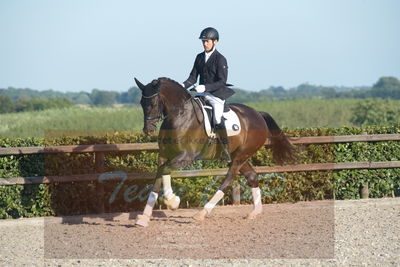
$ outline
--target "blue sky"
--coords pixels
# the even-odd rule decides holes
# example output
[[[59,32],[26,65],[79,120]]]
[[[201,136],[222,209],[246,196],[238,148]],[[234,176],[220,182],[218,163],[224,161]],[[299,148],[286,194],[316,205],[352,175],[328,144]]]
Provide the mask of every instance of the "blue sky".
[[[228,82],[247,90],[257,90],[275,86],[293,87],[305,82],[318,85],[340,85],[347,86],[372,85],[382,76],[400,77],[400,0],[251,0],[247,1],[223,0],[206,2],[177,0],[161,1],[144,1],[122,0],[109,1],[95,0],[0,0],[0,88],[14,87],[44,90],[51,89],[62,91],[90,91],[94,88],[105,90],[124,91],[134,85],[133,76],[146,83],[157,77],[165,76],[181,82],[186,79],[192,67],[195,55],[203,50],[197,37],[203,28],[213,26],[219,30],[221,38],[217,48],[228,59],[229,71]]]

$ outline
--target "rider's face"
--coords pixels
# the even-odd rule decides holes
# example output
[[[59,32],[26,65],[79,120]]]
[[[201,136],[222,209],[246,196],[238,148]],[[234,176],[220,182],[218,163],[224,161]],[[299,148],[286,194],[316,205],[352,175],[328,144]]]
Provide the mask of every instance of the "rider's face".
[[[212,50],[214,46],[215,44],[216,46],[217,40],[212,40],[208,39],[210,40],[202,40],[203,46],[205,51],[208,52]]]

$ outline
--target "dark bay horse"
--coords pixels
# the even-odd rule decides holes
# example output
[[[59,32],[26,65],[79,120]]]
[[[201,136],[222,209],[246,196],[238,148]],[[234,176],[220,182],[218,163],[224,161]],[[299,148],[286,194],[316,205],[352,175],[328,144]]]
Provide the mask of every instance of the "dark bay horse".
[[[148,226],[154,205],[163,184],[164,201],[168,208],[174,209],[178,208],[180,200],[171,190],[171,175],[172,170],[188,165],[198,159],[215,159],[221,155],[221,146],[216,142],[210,142],[203,125],[204,118],[200,107],[188,91],[178,83],[168,78],[158,78],[145,86],[135,78],[136,83],[142,92],[141,104],[144,112],[144,126],[143,130],[147,135],[156,131],[156,124],[163,118],[158,137],[159,151],[157,176],[152,191],[149,196],[143,215],[138,215],[136,225]],[[229,148],[231,159],[226,177],[219,189],[202,210],[193,217],[198,220],[204,219],[221,199],[231,186],[237,174],[243,174],[252,190],[254,208],[247,218],[252,219],[262,212],[261,196],[257,174],[247,160],[259,149],[265,144],[267,138],[271,139],[271,147],[274,161],[279,164],[287,161],[291,161],[294,157],[292,145],[271,116],[267,113],[257,111],[243,104],[229,104],[230,109],[237,113],[242,128],[240,134],[229,137]]]

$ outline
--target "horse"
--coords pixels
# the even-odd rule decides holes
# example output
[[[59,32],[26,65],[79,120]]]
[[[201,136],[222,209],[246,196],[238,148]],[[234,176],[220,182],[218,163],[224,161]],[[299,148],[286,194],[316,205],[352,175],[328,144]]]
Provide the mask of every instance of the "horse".
[[[161,77],[145,85],[135,78],[135,82],[142,92],[141,104],[144,115],[144,123],[143,132],[148,135],[153,134],[157,129],[157,124],[162,120],[158,136],[159,153],[158,160],[158,168],[154,184],[147,201],[143,214],[138,215],[136,219],[136,225],[148,227],[154,205],[157,200],[159,192],[163,184],[164,202],[168,208],[173,210],[179,208],[180,198],[172,192],[171,183],[171,172],[175,169],[184,167],[196,160],[216,159],[222,154],[222,145],[208,137],[203,124],[205,119],[199,104],[181,84],[169,78]],[[229,137],[229,150],[231,161],[225,179],[218,190],[201,211],[192,216],[197,220],[204,220],[211,212],[214,207],[223,197],[231,187],[238,173],[242,174],[251,188],[253,199],[253,210],[248,214],[247,219],[253,219],[262,212],[261,194],[257,174],[248,160],[255,152],[265,145],[266,139],[270,138],[270,145],[274,162],[280,164],[287,161],[291,161],[295,158],[293,148],[288,137],[284,134],[270,114],[263,112],[259,112],[243,104],[236,103],[227,105],[238,115],[242,129],[239,134]]]

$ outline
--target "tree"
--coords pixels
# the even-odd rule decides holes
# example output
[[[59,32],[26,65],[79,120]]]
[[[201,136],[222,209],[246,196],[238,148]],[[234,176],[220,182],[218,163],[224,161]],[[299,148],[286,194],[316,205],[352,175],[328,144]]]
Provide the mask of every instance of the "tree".
[[[371,94],[373,97],[388,98],[400,99],[400,82],[397,78],[393,77],[382,77],[377,81],[379,82],[375,83],[371,91]]]
[[[93,104],[95,105],[99,105],[110,106],[116,103],[117,98],[117,94],[116,92],[108,91],[102,91],[97,89],[93,89],[91,95],[91,99]]]
[[[377,125],[391,125],[395,124],[400,123],[400,108],[395,101],[391,100],[384,99],[367,99],[357,104],[353,111],[353,115],[351,119],[351,122],[358,126]]]
[[[4,95],[0,95],[0,113],[7,113],[15,111],[15,107],[13,102],[9,96]]]
[[[131,87],[127,92],[124,92],[120,94],[119,98],[119,102],[122,103],[139,103],[141,99],[141,91],[139,88],[135,87]]]
[[[335,98],[337,97],[337,93],[335,89],[330,87],[324,87],[320,89],[321,93],[321,96],[322,94],[323,98]]]
[[[85,92],[80,92],[72,97],[72,99],[73,103],[78,104],[88,105],[92,104],[91,99],[89,94]]]
[[[40,98],[27,99],[21,98],[15,104],[15,111],[19,112],[32,111],[38,111],[42,110],[49,109],[63,108],[73,106],[72,102],[70,100],[63,98],[48,99]]]

